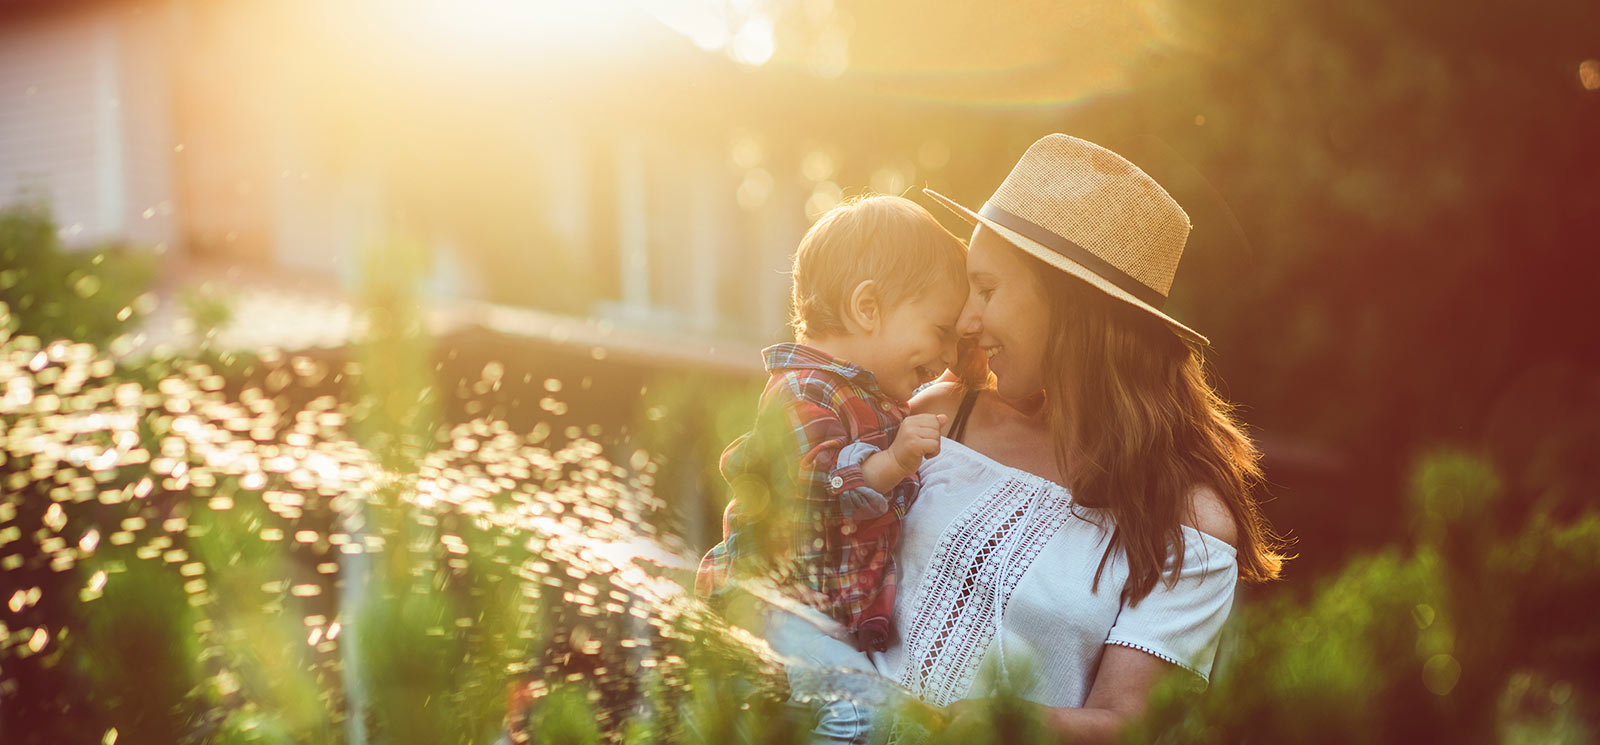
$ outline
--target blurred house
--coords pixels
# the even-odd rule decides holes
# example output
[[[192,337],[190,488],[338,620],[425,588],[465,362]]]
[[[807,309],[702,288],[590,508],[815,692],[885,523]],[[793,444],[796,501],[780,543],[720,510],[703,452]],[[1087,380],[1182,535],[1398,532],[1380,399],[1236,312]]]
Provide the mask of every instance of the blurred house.
[[[218,271],[256,283],[288,282],[348,292],[359,284],[365,261],[384,261],[384,246],[401,239],[425,243],[427,290],[439,303],[472,302],[585,318],[620,339],[648,338],[727,366],[759,371],[755,348],[784,335],[788,264],[816,193],[837,200],[837,157],[797,124],[819,107],[862,113],[847,102],[818,100],[805,75],[755,69],[703,50],[681,32],[624,3],[578,18],[536,15],[511,16],[529,26],[475,51],[484,41],[429,26],[429,17],[388,21],[378,5],[176,0],[44,3],[0,1],[0,200],[48,200],[70,246],[117,239],[164,250],[173,274]],[[910,174],[889,175],[888,188],[906,189]]]
[[[1292,390],[1277,340],[1284,317],[1228,295],[1254,261],[1238,221],[1211,181],[1153,131],[1244,184],[1325,182],[1234,163],[1234,152],[1257,153],[1255,136],[1224,131],[1197,112],[1225,104],[1185,77],[1128,98],[1130,69],[1167,68],[1172,39],[1135,4],[1098,0],[1070,4],[917,6],[909,2],[848,4],[853,21],[831,3],[589,0],[0,0],[0,201],[47,199],[70,246],[117,240],[161,248],[167,291],[203,281],[222,285],[237,319],[225,345],[341,348],[359,329],[354,297],[372,266],[411,260],[401,246],[422,245],[435,331],[448,336],[448,375],[473,375],[491,360],[525,372],[530,416],[545,417],[543,379],[565,380],[572,421],[610,429],[640,422],[667,373],[692,378],[701,388],[679,397],[696,402],[760,379],[759,347],[784,337],[789,258],[811,217],[855,189],[911,194],[924,182],[977,202],[1042,131],[1076,131],[1124,151],[1180,196],[1198,225],[1181,286],[1228,336],[1239,390]],[[1297,439],[1298,413],[1261,434],[1275,482],[1328,494],[1343,493],[1352,458]],[[686,467],[673,489],[704,505],[717,486],[715,415],[674,410],[664,449]],[[1323,152],[1328,140],[1312,125],[1276,128],[1313,139],[1268,138],[1284,152]],[[1256,403],[1264,416],[1299,393],[1267,393]],[[1278,207],[1263,197],[1250,209],[1265,221]],[[1306,102],[1305,120],[1315,125],[1322,111]],[[1262,165],[1298,161],[1260,155]],[[761,13],[793,14],[779,24]],[[1412,303],[1409,286],[1393,302]]]
[[[49,200],[69,243],[81,245],[104,240],[125,240],[150,244],[177,245],[181,222],[175,202],[179,186],[173,150],[176,141],[170,19],[146,6],[106,7],[83,3],[34,3],[0,2],[0,203],[22,198]]]

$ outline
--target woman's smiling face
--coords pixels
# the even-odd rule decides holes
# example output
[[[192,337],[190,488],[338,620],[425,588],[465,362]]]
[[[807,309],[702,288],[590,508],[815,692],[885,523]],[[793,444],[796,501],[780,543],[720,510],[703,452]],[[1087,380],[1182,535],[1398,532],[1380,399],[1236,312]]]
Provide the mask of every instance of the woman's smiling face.
[[[1019,400],[1032,395],[1043,388],[1043,355],[1049,328],[1049,300],[1044,294],[1032,266],[1036,261],[990,230],[980,227],[975,232],[969,246],[968,261],[969,294],[957,329],[963,336],[975,336],[996,378],[998,393],[1005,398]]]

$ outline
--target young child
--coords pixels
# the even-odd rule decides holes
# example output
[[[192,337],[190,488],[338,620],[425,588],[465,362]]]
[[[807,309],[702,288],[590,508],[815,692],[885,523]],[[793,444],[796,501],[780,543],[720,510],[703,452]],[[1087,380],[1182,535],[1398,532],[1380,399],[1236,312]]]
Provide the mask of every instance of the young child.
[[[898,575],[895,562],[902,520],[917,496],[919,464],[939,450],[942,416],[910,415],[906,403],[914,391],[955,363],[956,323],[966,297],[965,245],[916,203],[900,197],[876,196],[853,201],[830,210],[804,235],[795,257],[792,294],[795,343],[778,344],[763,351],[770,377],[761,398],[755,428],[727,447],[720,466],[734,493],[724,517],[724,540],[704,557],[697,578],[697,591],[726,607],[743,579],[775,580],[784,591],[835,622],[812,624],[799,614],[760,604],[759,630],[779,653],[815,667],[872,671],[867,653],[887,648]],[[829,741],[861,741],[871,726],[870,716],[854,701],[820,703],[815,732]],[[804,694],[792,666],[789,673],[796,697]]]

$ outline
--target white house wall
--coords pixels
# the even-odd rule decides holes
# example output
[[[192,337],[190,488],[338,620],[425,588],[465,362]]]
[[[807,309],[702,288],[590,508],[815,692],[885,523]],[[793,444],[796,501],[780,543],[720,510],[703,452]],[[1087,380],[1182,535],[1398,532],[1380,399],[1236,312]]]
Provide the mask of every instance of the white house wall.
[[[594,165],[588,160],[591,150],[587,133],[577,124],[559,121],[542,122],[530,134],[541,145],[537,149],[538,162],[533,166],[541,170],[544,188],[535,196],[542,204],[530,206],[529,212],[540,215],[547,223],[552,237],[561,249],[577,255],[589,250],[591,201],[594,180],[589,171]]]
[[[120,83],[121,155],[126,198],[121,206],[122,235],[137,244],[175,246],[178,238],[178,207],[176,203],[174,169],[178,140],[174,126],[172,51],[174,37],[171,5],[163,3],[117,10]]]
[[[97,46],[101,41],[95,22],[82,16],[0,27],[0,199],[8,203],[23,199],[46,199],[69,236],[78,239],[119,227],[98,223],[99,203],[97,172],[96,66]]]
[[[118,6],[29,19],[0,26],[0,203],[39,198],[49,202],[68,245],[81,246],[104,240],[127,240],[144,245],[173,242],[175,206],[172,201],[170,99],[166,65],[158,56],[165,28],[162,14],[152,6]]]

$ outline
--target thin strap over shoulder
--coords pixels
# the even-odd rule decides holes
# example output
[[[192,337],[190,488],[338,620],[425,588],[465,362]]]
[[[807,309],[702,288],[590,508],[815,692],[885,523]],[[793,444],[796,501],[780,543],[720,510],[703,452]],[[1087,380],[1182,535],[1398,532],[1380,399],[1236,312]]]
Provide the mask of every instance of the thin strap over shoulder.
[[[965,392],[951,423],[947,436],[957,442],[962,442],[967,423],[978,396],[980,389],[970,388]]]

